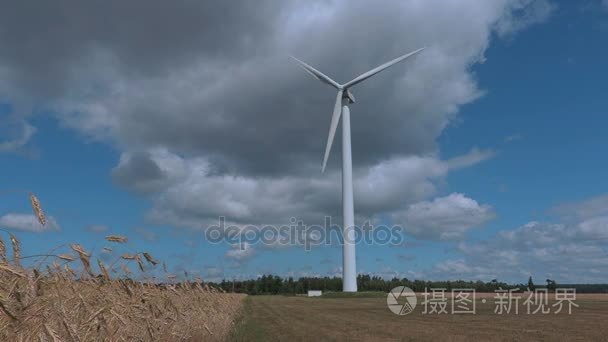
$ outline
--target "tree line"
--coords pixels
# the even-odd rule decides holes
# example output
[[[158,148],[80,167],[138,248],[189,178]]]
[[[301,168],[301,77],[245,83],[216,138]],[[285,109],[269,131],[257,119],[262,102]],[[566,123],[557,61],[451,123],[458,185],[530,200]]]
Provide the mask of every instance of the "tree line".
[[[389,280],[378,276],[372,276],[365,274],[360,274],[357,278],[358,291],[376,291],[387,292],[398,286],[406,286],[417,292],[423,292],[427,289],[436,288],[445,288],[447,292],[456,289],[473,289],[477,292],[493,292],[499,289],[509,290],[517,288],[522,291],[528,289],[547,288],[551,293],[557,288],[576,288],[578,293],[608,293],[608,284],[557,284],[555,280],[547,279],[543,284],[535,285],[531,277],[526,284],[511,284],[494,279],[488,282],[459,280],[453,281],[434,281],[414,280],[393,278]],[[256,279],[244,280],[223,280],[219,283],[209,283],[212,285],[220,287],[226,292],[243,293],[254,295],[274,295],[279,294],[288,295],[305,294],[309,290],[321,290],[325,292],[342,292],[342,277],[303,277],[296,279],[292,277],[283,278],[276,275],[264,275]]]

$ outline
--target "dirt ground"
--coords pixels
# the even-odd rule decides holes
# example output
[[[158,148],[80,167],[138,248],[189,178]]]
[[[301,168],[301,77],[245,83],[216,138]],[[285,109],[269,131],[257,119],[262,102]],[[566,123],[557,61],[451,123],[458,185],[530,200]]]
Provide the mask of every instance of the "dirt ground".
[[[243,316],[232,336],[232,340],[245,341],[289,340],[296,341],[341,341],[345,340],[386,341],[602,341],[608,341],[608,295],[578,295],[574,302],[580,306],[572,308],[572,314],[568,315],[566,305],[561,313],[554,315],[554,307],[549,314],[527,314],[522,298],[519,303],[519,314],[496,314],[493,294],[477,296],[476,314],[449,314],[451,303],[448,303],[448,314],[423,314],[422,298],[418,298],[418,304],[412,313],[401,316],[394,314],[387,308],[386,297],[366,298],[317,298],[274,296],[250,296],[246,299]],[[554,304],[553,298],[549,304]],[[532,306],[532,312],[537,307]]]

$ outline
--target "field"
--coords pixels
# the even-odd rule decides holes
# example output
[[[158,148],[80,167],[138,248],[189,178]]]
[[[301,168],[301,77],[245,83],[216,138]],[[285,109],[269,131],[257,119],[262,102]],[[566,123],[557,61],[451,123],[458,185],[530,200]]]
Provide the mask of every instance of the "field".
[[[129,263],[135,264],[142,272],[159,264],[149,253],[124,254],[118,259],[124,274],[111,278],[110,273],[118,273],[117,269],[97,259],[98,274],[92,266],[92,256],[78,244],[72,244],[68,253],[43,255],[40,263],[46,258],[54,259],[52,263],[46,263],[46,267],[25,267],[21,266],[20,243],[16,236],[10,235],[12,258],[7,254],[7,246],[0,237],[0,341],[223,341],[227,339],[246,296],[242,294],[230,294],[206,284],[199,280],[177,280],[175,275],[167,274],[163,282],[145,278],[143,274],[133,276],[128,267]],[[127,239],[119,236],[107,236],[106,241],[121,244]]]
[[[495,306],[492,298],[494,294],[485,295],[477,296],[476,314],[435,315],[422,314],[421,298],[418,298],[418,305],[412,314],[402,316],[396,315],[387,309],[386,296],[379,295],[338,298],[317,298],[278,296],[250,296],[246,297],[243,315],[232,336],[232,340],[241,341],[287,340],[301,341],[381,340],[394,341],[551,341],[605,341],[608,337],[608,295],[578,295],[575,302],[579,307],[574,307],[570,316],[566,310],[558,314],[526,314],[526,308],[520,304],[518,316],[513,313],[500,315],[494,313]],[[485,304],[481,302],[483,297],[487,298]]]
[[[30,256],[21,256],[21,244],[16,236],[7,232],[11,255],[8,246],[0,236],[0,341],[222,341],[226,340],[247,341],[289,340],[300,341],[384,340],[391,341],[472,341],[608,341],[608,295],[578,295],[572,313],[528,314],[521,300],[518,314],[513,313],[500,315],[495,312],[494,293],[477,294],[476,314],[423,314],[422,298],[418,298],[419,305],[409,315],[396,315],[387,308],[387,294],[379,292],[350,294],[346,293],[330,293],[318,298],[299,296],[249,296],[229,293],[204,283],[201,279],[181,278],[167,272],[165,265],[146,252],[118,252],[128,250],[127,237],[106,235],[104,250],[115,252],[115,261],[105,263],[78,244],[63,245],[46,254]],[[41,224],[45,221],[36,198],[31,194],[32,207]],[[150,271],[156,271],[162,278],[150,277]],[[128,266],[137,268],[140,272],[135,275]],[[556,301],[551,294],[550,305]],[[27,267],[21,262],[30,260]]]

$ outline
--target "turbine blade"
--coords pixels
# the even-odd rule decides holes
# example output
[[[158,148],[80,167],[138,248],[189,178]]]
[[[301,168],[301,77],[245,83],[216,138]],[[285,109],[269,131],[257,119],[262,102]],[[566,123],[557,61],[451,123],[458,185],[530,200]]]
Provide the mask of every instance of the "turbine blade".
[[[337,94],[336,100],[331,120],[329,133],[326,147],[321,172],[323,173],[325,169],[330,152],[335,134],[337,126],[339,122],[342,110],[342,99],[343,91],[344,90],[340,89]]]
[[[339,84],[326,75],[309,65],[293,56],[289,56],[293,59],[306,71],[321,82],[328,84],[336,88],[336,89],[340,89],[341,88]]]
[[[414,55],[420,52],[426,48],[424,47],[422,48],[404,55],[392,60],[373,69],[359,76],[343,85],[344,89],[348,88],[357,84],[376,74],[393,65],[404,60],[409,57]]]

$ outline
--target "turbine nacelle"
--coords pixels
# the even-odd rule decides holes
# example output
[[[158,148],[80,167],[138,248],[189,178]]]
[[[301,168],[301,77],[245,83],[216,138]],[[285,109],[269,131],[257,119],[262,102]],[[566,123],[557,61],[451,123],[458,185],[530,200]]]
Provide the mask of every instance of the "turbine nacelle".
[[[344,99],[348,99],[348,103],[353,103],[355,102],[355,98],[351,91],[347,89],[343,94],[342,98]]]

